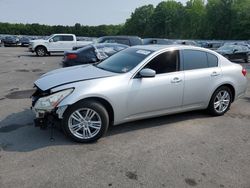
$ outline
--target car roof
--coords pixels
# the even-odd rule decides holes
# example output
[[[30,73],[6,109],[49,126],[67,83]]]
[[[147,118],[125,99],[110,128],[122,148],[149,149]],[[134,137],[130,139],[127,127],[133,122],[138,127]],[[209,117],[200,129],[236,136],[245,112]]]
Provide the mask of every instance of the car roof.
[[[115,36],[103,36],[99,38],[141,38],[137,36],[121,35],[117,35]]]
[[[140,49],[154,51],[159,51],[161,50],[174,48],[177,49],[193,49],[205,51],[210,51],[210,50],[203,48],[194,46],[182,45],[175,44],[173,45],[139,45],[131,47],[131,48],[135,48]]]
[[[92,43],[94,44],[89,44],[89,45],[98,47],[107,46],[111,46],[111,47],[115,46],[119,46],[130,47],[128,45],[117,43]]]

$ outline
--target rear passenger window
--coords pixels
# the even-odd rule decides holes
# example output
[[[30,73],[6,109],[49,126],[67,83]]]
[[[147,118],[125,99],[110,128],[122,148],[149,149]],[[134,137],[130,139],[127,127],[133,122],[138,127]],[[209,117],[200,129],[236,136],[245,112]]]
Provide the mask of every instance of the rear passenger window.
[[[197,69],[208,68],[208,66],[207,53],[205,52],[200,51],[196,50],[183,50],[184,69],[185,70],[190,70]]]
[[[218,65],[218,59],[215,55],[208,53],[207,52],[208,63],[209,67],[217,67]]]
[[[62,41],[73,41],[73,36],[62,36]]]
[[[156,72],[156,74],[160,74],[173,72],[178,71],[178,59],[179,55],[178,51],[168,51],[170,52],[166,52],[159,55],[149,62],[145,67],[145,68],[149,68],[155,70]]]

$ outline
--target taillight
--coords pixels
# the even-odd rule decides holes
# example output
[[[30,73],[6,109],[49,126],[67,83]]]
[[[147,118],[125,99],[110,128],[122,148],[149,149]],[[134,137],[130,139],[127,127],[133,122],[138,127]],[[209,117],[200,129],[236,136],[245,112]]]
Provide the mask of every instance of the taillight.
[[[77,57],[77,55],[75,54],[67,54],[67,59],[76,59]]]
[[[242,68],[242,73],[245,77],[247,74],[247,70],[244,68]]]

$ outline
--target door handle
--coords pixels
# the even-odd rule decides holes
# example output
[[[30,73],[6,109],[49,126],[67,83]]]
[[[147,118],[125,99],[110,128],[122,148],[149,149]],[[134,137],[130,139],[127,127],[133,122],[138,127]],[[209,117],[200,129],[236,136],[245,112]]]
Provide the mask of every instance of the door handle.
[[[212,72],[211,76],[216,76],[221,75],[215,71],[213,72]]]
[[[183,80],[177,77],[176,77],[172,79],[171,82],[172,83],[178,83],[182,81]]]

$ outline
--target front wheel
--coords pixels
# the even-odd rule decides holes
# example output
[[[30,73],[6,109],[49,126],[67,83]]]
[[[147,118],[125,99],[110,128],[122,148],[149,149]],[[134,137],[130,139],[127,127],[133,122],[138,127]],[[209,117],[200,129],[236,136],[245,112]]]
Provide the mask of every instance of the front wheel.
[[[47,52],[45,48],[46,47],[39,46],[41,47],[37,47],[35,51],[37,56],[41,57],[46,55],[46,51]]]
[[[223,86],[219,88],[213,94],[208,107],[208,111],[209,111],[211,115],[218,116],[224,115],[229,109],[231,105],[232,99],[232,94],[231,90],[227,87],[225,86]]]
[[[109,122],[109,117],[107,112],[104,106],[99,103],[95,101],[82,101],[84,102],[79,102],[73,105],[66,110],[64,116],[62,123],[63,123],[63,128],[66,134],[75,141],[83,143],[87,143],[96,141],[103,136],[106,132],[108,128]]]

